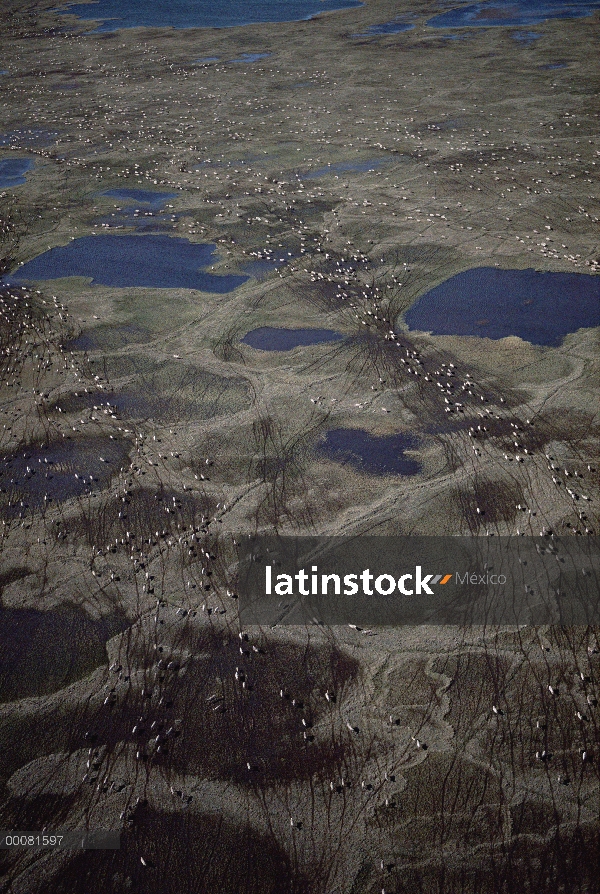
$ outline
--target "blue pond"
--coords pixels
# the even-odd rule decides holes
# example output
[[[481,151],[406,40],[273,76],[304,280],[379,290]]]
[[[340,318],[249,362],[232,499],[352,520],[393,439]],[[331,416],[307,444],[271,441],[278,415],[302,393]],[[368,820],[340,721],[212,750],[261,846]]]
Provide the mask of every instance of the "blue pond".
[[[475,336],[493,339],[516,336],[535,345],[559,346],[564,336],[581,328],[600,326],[600,277],[585,274],[540,272],[532,270],[507,270],[484,267],[469,270],[452,277],[419,298],[404,316],[410,329],[430,332],[435,335],[452,335]]]
[[[36,447],[9,457],[0,463],[0,482],[12,497],[13,506],[9,513],[15,515],[25,510],[42,506],[49,501],[61,502],[105,487],[126,461],[131,444],[128,440],[113,440],[106,436],[69,440],[47,447]]]
[[[170,0],[169,4],[161,0],[99,0],[89,4],[71,4],[63,11],[86,20],[102,20],[97,31],[113,31],[120,28],[143,27],[204,28],[220,28],[269,22],[284,22],[310,19],[320,13],[363,6],[362,0],[253,0],[245,3],[240,0],[220,0],[219,4],[210,0]]]
[[[173,238],[166,236],[113,235],[84,236],[64,246],[54,248],[28,262],[10,276],[10,281],[39,280],[76,276],[89,278],[96,284],[121,287],[182,288],[218,293],[230,292],[248,280],[249,276],[233,275],[213,275],[202,270],[217,261],[214,244],[194,244],[183,238]]]
[[[103,197],[113,198],[119,201],[133,201],[138,205],[142,205],[157,209],[161,207],[169,200],[177,197],[177,193],[169,193],[138,189],[112,189],[98,194]]]
[[[338,341],[344,338],[343,334],[334,330],[305,328],[293,329],[266,327],[261,327],[247,333],[240,342],[253,348],[265,351],[287,351],[299,346],[305,346],[334,341]]]
[[[324,167],[307,172],[301,175],[299,179],[314,179],[333,174],[337,174],[351,172],[367,172],[375,170],[383,164],[383,159],[369,159],[364,161],[344,162],[331,163]]]
[[[252,63],[271,56],[273,54],[266,52],[268,53],[243,53],[238,57],[228,61],[231,63]]]
[[[126,202],[134,201],[136,205],[126,205],[107,216],[100,218],[98,222],[109,228],[132,228],[139,232],[154,232],[171,230],[173,221],[179,217],[174,214],[157,214],[167,201],[177,197],[178,194],[136,189],[114,189],[98,194],[102,197],[111,198]]]
[[[513,39],[525,44],[525,45],[529,45],[544,36],[543,33],[530,31],[522,31],[518,32],[515,32],[511,35]]]
[[[465,27],[474,26],[481,27],[514,25],[519,26],[540,24],[548,19],[582,17],[591,15],[595,10],[600,8],[600,0],[489,0],[489,2],[475,3],[455,8],[434,17],[427,22],[429,26],[441,28],[450,27]]]
[[[342,429],[328,430],[324,439],[317,447],[317,451],[334,460],[352,465],[360,471],[378,475],[416,475],[422,470],[419,462],[405,455],[405,451],[414,449],[420,444],[416,437],[407,433],[384,436],[377,436],[360,429]]]
[[[26,182],[25,173],[33,167],[33,162],[30,158],[24,157],[11,158],[0,160],[0,188],[4,189],[24,184]]]
[[[178,219],[178,215],[163,214],[131,208],[125,208],[110,215],[99,218],[96,222],[109,229],[133,229],[139,233],[173,232],[173,222]]]
[[[388,22],[371,25],[363,32],[350,35],[354,38],[362,38],[392,34],[396,34],[405,31],[413,29],[415,25],[397,20],[393,20]]]
[[[52,132],[40,129],[23,128],[0,134],[0,146],[29,147],[41,147],[49,145],[54,142],[59,135],[58,132]]]

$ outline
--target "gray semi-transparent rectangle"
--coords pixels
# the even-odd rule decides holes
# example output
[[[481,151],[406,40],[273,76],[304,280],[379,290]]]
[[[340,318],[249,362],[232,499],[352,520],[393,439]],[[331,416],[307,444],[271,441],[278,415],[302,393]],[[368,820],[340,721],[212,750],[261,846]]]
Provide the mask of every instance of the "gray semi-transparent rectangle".
[[[428,624],[475,625],[513,625],[530,624],[595,625],[600,623],[600,546],[598,537],[378,537],[374,536],[338,537],[282,537],[270,536],[249,537],[238,542],[240,615],[243,624],[356,624],[362,626],[388,626]],[[360,581],[358,594],[345,593],[344,576],[355,574]],[[361,575],[367,568],[372,575],[371,595],[364,594]],[[374,582],[381,575],[380,589],[389,589],[393,580],[396,587],[386,595],[375,590]],[[329,578],[323,594],[323,575],[338,575],[340,592],[336,594],[336,577]],[[312,573],[316,573],[317,592],[313,592]],[[267,574],[271,580],[271,593],[267,593]],[[296,578],[303,570],[308,580]],[[299,593],[301,586],[308,594]]]
[[[58,830],[56,831],[4,831],[0,832],[0,849],[6,850],[25,849],[42,849],[46,850],[61,849],[109,850],[120,850],[120,831],[102,830],[89,831],[83,830]]]

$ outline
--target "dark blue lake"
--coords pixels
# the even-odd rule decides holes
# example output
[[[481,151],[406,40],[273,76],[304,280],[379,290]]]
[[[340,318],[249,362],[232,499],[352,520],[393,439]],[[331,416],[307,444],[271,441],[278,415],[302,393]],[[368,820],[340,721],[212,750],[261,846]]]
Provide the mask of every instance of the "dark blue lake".
[[[24,184],[26,182],[25,173],[32,169],[34,162],[29,158],[23,156],[18,158],[11,158],[0,160],[0,188],[4,189]]]
[[[255,349],[266,351],[287,351],[299,346],[305,346],[329,342],[339,341],[345,337],[342,333],[328,329],[315,329],[307,328],[291,329],[268,327],[261,327],[249,332],[241,339],[242,343],[250,346]]]
[[[140,206],[149,207],[156,209],[160,208],[168,201],[177,197],[177,193],[170,193],[138,189],[113,189],[105,191],[99,194],[101,197],[112,198],[122,202],[133,202]]]
[[[476,3],[455,8],[434,17],[427,22],[429,26],[441,28],[474,26],[478,27],[535,25],[554,18],[568,18],[589,16],[600,7],[600,0],[488,0],[488,2]]]
[[[585,274],[542,272],[531,270],[504,270],[496,268],[483,267],[472,269],[454,276],[420,297],[404,316],[409,329],[430,332],[435,335],[459,335],[498,339],[514,335],[534,344],[553,346],[560,345],[565,335],[581,328],[600,326],[600,277]]]
[[[421,470],[421,464],[414,459],[405,455],[404,451],[416,449],[420,441],[414,436],[406,433],[386,436],[377,436],[360,429],[340,429],[329,430],[321,443],[317,445],[317,451],[336,461],[352,465],[360,471],[378,475],[396,474],[405,476],[418,474]]]
[[[352,38],[362,38],[394,34],[413,29],[415,25],[397,20],[393,20],[388,22],[378,24],[374,24],[368,27],[364,32],[352,34]]]
[[[283,22],[309,19],[321,13],[363,6],[362,0],[249,0],[245,3],[238,0],[221,0],[217,3],[212,0],[171,0],[167,3],[162,0],[99,0],[90,4],[71,4],[62,11],[86,20],[102,20],[97,31],[113,31],[121,28],[144,27],[203,28],[220,28],[269,22]]]
[[[76,276],[92,279],[91,283],[119,287],[182,288],[218,293],[230,292],[248,280],[246,275],[214,275],[202,269],[217,262],[215,245],[191,243],[187,239],[156,235],[98,235],[81,237],[64,246],[54,248],[28,262],[10,275],[10,281],[39,280]]]

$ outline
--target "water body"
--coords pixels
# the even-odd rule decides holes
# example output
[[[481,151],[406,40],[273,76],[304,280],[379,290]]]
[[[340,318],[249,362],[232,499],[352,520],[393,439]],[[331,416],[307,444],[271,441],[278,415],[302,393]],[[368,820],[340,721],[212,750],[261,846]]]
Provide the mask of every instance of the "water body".
[[[22,451],[0,463],[0,490],[3,514],[14,517],[53,502],[60,502],[104,488],[126,460],[131,444],[128,440],[114,440],[107,437],[82,437],[51,445],[47,448],[37,447]]]
[[[384,23],[376,24],[369,26],[364,32],[352,34],[352,38],[365,38],[399,33],[413,29],[415,26],[409,23],[396,20],[392,20]]]
[[[318,329],[306,328],[292,329],[268,327],[261,327],[249,332],[241,339],[241,343],[248,345],[253,348],[264,351],[288,351],[300,346],[306,346],[323,343],[339,341],[345,337],[342,333],[328,329]]]
[[[0,134],[0,146],[7,146],[20,148],[43,147],[48,146],[56,142],[59,133],[40,129],[22,128]]]
[[[212,57],[205,57],[194,60],[195,64],[206,64],[215,63],[219,61],[219,57],[214,56]]]
[[[252,63],[271,56],[271,53],[265,52],[267,53],[242,53],[240,57],[228,61],[231,63]]]
[[[429,26],[439,28],[485,27],[514,25],[518,26],[535,25],[554,18],[573,18],[589,16],[600,7],[600,0],[488,0],[488,2],[472,4],[455,8],[434,17],[427,22]]]
[[[82,85],[78,83],[71,83],[67,84],[59,84],[50,86],[50,90],[56,92],[71,91],[75,90],[80,89]]]
[[[170,199],[176,198],[178,194],[136,189],[114,189],[98,194],[100,197],[116,199],[120,201],[134,201],[136,205],[128,205],[100,218],[97,222],[107,228],[118,229],[127,228],[146,233],[167,232],[172,230],[172,223],[178,219],[178,215],[171,213],[157,214]]]
[[[406,476],[418,474],[422,467],[418,461],[405,455],[405,451],[415,449],[419,444],[419,440],[413,435],[404,433],[385,436],[377,436],[360,429],[341,429],[328,430],[324,439],[317,447],[317,452],[325,455],[329,458],[342,463],[350,464],[360,471],[378,475],[402,475]]]
[[[99,218],[95,223],[103,225],[106,229],[132,229],[140,233],[149,233],[172,232],[174,223],[180,215],[159,214],[149,211],[142,212],[138,209],[130,208],[125,208],[110,215]]]
[[[105,368],[105,360],[111,377],[118,378],[133,372],[134,376],[116,391],[69,394],[58,399],[52,408],[53,412],[77,413],[94,406],[116,408],[119,415],[133,419],[152,419],[173,423],[183,420],[196,420],[213,418],[225,415],[230,416],[241,410],[246,410],[251,402],[250,391],[247,382],[239,377],[226,377],[213,374],[199,367],[190,366],[177,361],[146,364],[142,355],[130,355],[132,362],[129,371],[123,368],[128,359],[123,355],[105,355],[91,360],[91,368],[101,370]],[[136,366],[140,369],[135,376]]]
[[[106,641],[127,628],[125,617],[117,613],[96,620],[75,605],[64,605],[56,609],[48,611],[25,609],[0,608],[0,703],[22,698],[46,695],[58,690],[87,675],[95,668],[107,663],[106,646]]]
[[[70,4],[62,11],[85,20],[101,20],[102,24],[96,30],[101,32],[114,31],[120,28],[145,27],[202,28],[221,28],[269,22],[281,22],[307,20],[321,13],[363,6],[362,0],[255,0],[251,3],[242,3],[238,0],[222,0],[218,4],[208,0],[198,0],[192,3],[187,0],[170,0],[169,4],[161,0],[98,0],[90,4]]]
[[[3,189],[9,188],[24,184],[26,182],[25,173],[32,169],[34,164],[30,158],[23,157],[11,158],[0,160],[0,188]]]
[[[111,189],[98,194],[102,197],[111,198],[124,202],[129,201],[135,202],[138,205],[148,206],[157,210],[162,207],[168,201],[177,197],[177,193],[169,193],[139,189]]]
[[[331,163],[326,166],[305,173],[300,176],[301,180],[314,179],[329,175],[353,172],[366,172],[373,171],[382,166],[385,162],[381,159],[369,159],[361,161]]]
[[[134,323],[126,324],[101,324],[83,332],[77,337],[67,342],[65,346],[66,350],[90,351],[99,350],[116,350],[132,344],[139,344],[146,343],[152,340],[153,336],[151,330]],[[102,402],[96,399],[95,403]]]
[[[11,282],[52,279],[77,276],[91,279],[92,283],[117,287],[183,288],[223,294],[232,291],[250,278],[245,275],[215,275],[202,269],[216,262],[216,245],[191,243],[187,239],[156,235],[98,235],[81,237],[64,246],[53,248],[23,265],[8,278]]]
[[[454,276],[420,297],[404,316],[410,329],[430,332],[435,335],[459,335],[498,339],[510,336],[517,336],[530,343],[549,346],[559,346],[565,335],[581,328],[600,326],[600,277],[575,273],[541,273],[531,269],[521,270],[504,270],[496,268],[483,267],[472,269]]]
[[[513,39],[526,45],[530,45],[536,41],[544,36],[544,34],[536,32],[530,31],[524,32],[515,32],[511,35]]]

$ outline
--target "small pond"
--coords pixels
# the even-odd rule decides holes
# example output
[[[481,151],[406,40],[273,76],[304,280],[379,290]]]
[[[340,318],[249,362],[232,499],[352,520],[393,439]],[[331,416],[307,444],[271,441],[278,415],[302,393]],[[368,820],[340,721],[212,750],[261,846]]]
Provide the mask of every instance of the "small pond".
[[[68,685],[106,663],[106,642],[128,626],[124,616],[118,613],[96,620],[76,606],[64,605],[53,610],[0,608],[0,703],[22,698],[47,695]]]
[[[0,463],[0,503],[2,513],[12,517],[23,514],[34,508],[40,508],[48,502],[63,502],[71,498],[97,491],[107,486],[111,478],[126,462],[131,445],[129,441],[112,439],[108,437],[82,437],[65,440],[47,447],[35,447],[10,456]]]
[[[94,220],[93,225],[102,227],[107,230],[116,230],[129,229],[139,233],[172,233],[174,223],[179,219],[179,215],[168,213],[158,213],[154,211],[131,208],[127,207],[103,216]]]
[[[364,38],[395,34],[410,30],[415,27],[413,24],[397,20],[394,20],[383,23],[371,25],[363,32],[352,34],[352,38]]]
[[[160,208],[168,201],[177,197],[177,193],[172,193],[130,188],[108,190],[98,194],[101,197],[110,198],[115,199],[120,202],[133,202],[137,205],[149,206],[156,209]]]
[[[544,36],[544,34],[540,32],[526,31],[520,31],[518,32],[513,32],[511,36],[515,40],[528,46]]]
[[[245,52],[247,53],[242,53],[239,57],[229,60],[230,63],[252,63],[271,56],[272,54],[267,52],[263,53],[249,53]]]
[[[32,169],[34,164],[32,159],[25,157],[19,157],[17,158],[9,158],[0,160],[0,189],[4,189],[14,187],[26,183],[25,173]]]
[[[172,213],[157,214],[169,200],[176,198],[178,194],[138,189],[112,189],[98,194],[103,198],[111,198],[124,203],[132,202],[135,204],[127,204],[98,219],[97,223],[108,229],[133,229],[139,232],[158,232],[171,231],[173,222],[177,220],[179,215]]]
[[[429,332],[435,335],[458,335],[497,339],[515,335],[536,345],[559,346],[565,335],[581,328],[600,326],[600,277],[585,274],[545,272],[541,273],[531,269],[515,270],[481,267],[455,275],[420,297],[404,316],[409,329]]]
[[[339,462],[352,465],[359,471],[377,475],[402,475],[407,476],[419,474],[422,468],[420,463],[415,459],[405,455],[405,451],[416,449],[419,445],[419,439],[411,434],[404,433],[385,436],[377,436],[361,429],[341,428],[328,431],[323,439],[317,446],[317,452]]]
[[[299,346],[306,346],[323,343],[339,341],[345,337],[342,333],[328,329],[318,329],[306,328],[292,329],[269,327],[261,327],[249,332],[241,339],[242,343],[259,350],[266,351],[288,351]]]
[[[433,17],[426,23],[430,26],[438,28],[453,27],[459,28],[464,27],[514,26],[535,25],[556,18],[572,18],[589,16],[600,7],[600,0],[488,0],[488,2],[476,3],[457,7]]]
[[[7,146],[19,148],[34,147],[45,147],[55,142],[59,135],[58,132],[53,132],[41,129],[22,128],[16,130],[10,131],[0,134],[0,146]]]

